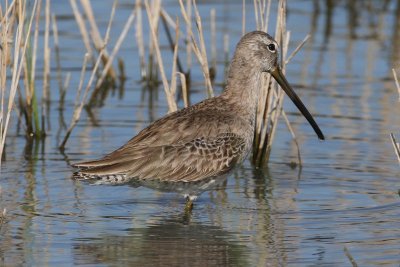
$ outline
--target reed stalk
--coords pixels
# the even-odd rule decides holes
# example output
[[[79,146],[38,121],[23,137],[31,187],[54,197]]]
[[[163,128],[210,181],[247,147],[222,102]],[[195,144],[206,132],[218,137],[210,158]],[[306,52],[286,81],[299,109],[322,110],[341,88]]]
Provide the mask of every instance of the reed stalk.
[[[54,47],[56,66],[56,76],[58,81],[59,87],[59,91],[60,99],[59,101],[60,105],[60,109],[62,109],[64,105],[65,89],[64,91],[63,85],[63,81],[61,68],[60,55],[59,38],[58,33],[58,29],[56,17],[53,13],[51,17],[52,25],[53,37]]]
[[[82,38],[84,44],[90,60],[91,60],[94,65],[95,63],[93,57],[93,51],[90,42],[89,34],[85,24],[84,19],[82,15],[79,10],[76,0],[70,0],[70,4],[74,14],[75,19],[78,25]]]
[[[182,91],[183,99],[184,103],[184,107],[188,107],[189,106],[188,93],[187,86],[186,75],[183,73],[178,72],[179,78],[180,76]]]
[[[21,72],[24,65],[25,56],[27,49],[32,26],[38,4],[38,0],[35,0],[32,9],[32,13],[25,30],[24,23],[26,19],[26,4],[23,0],[17,4],[15,0],[6,8],[6,12],[2,16],[1,38],[0,61],[0,83],[1,87],[0,91],[1,95],[0,134],[0,168],[4,152],[5,142],[9,125],[12,109],[13,111],[15,97],[17,93]],[[7,68],[11,67],[11,78],[7,80]],[[12,49],[8,44],[9,39],[13,40],[14,48]],[[16,26],[15,32],[13,32],[14,22]],[[15,16],[17,17],[15,19],[11,18]],[[27,34],[24,36],[24,31]],[[8,86],[9,90],[6,89]],[[8,99],[7,104],[6,99]]]
[[[142,14],[142,1],[140,0],[136,0],[135,7],[136,15],[136,19],[135,36],[138,48],[139,57],[140,61],[140,72],[142,80],[146,78],[147,74],[146,72],[145,53],[143,37]]]
[[[70,124],[66,132],[66,134],[62,142],[60,143],[59,148],[62,152],[65,148],[65,146],[74,128],[79,121],[83,107],[84,107],[90,89],[92,85],[98,68],[103,57],[104,49],[99,52],[98,58],[93,69],[89,80],[83,95],[81,99],[81,92],[83,85],[85,75],[86,71],[87,62],[89,57],[89,53],[85,54],[81,72],[80,80],[75,101],[74,109]]]
[[[108,74],[110,69],[111,69],[113,61],[121,46],[134,20],[135,16],[135,11],[134,9],[124,26],[122,31],[110,55],[106,64],[103,69],[103,71],[101,75],[96,84],[96,89],[99,88]],[[109,25],[109,27],[108,27],[105,40],[109,40],[109,32],[111,27],[111,23],[113,16],[112,14]]]
[[[37,47],[39,32],[39,25],[41,6],[41,0],[39,0],[35,14],[36,19],[35,22],[34,34],[33,43],[31,38],[27,36],[26,39],[28,43],[27,50],[23,64],[24,72],[25,94],[25,99],[20,90],[18,90],[19,94],[19,98],[20,108],[25,116],[26,126],[26,133],[29,138],[34,137],[38,138],[42,136],[42,131],[39,116],[39,107],[36,94],[35,81],[36,73],[37,51]],[[31,16],[34,16],[33,12]],[[43,114],[43,108],[42,110],[42,116]]]
[[[395,70],[393,67],[392,72],[395,80],[395,84],[398,91],[398,98],[399,96],[398,100],[400,103],[400,86],[396,71]]]
[[[210,78],[213,82],[216,76],[217,66],[217,57],[216,38],[216,11],[214,7],[210,12],[210,19],[211,43],[211,66],[209,70],[210,74]]]
[[[169,29],[168,24],[175,28],[175,32],[180,31],[178,26],[178,29],[177,27],[177,23],[174,22],[167,12],[163,9],[161,9],[160,12],[163,24],[171,50],[172,50],[173,53],[175,46],[177,41],[178,43],[178,39],[175,38],[175,42],[173,39],[171,33]],[[183,67],[180,61],[179,55],[177,53],[176,58],[176,62],[178,70],[178,71],[183,73],[184,72]]]
[[[245,35],[246,31],[246,0],[242,0],[242,36]]]
[[[152,34],[149,35],[148,58],[149,56],[148,63],[148,74],[147,81],[150,82],[150,88],[154,88],[154,84],[157,88],[158,84],[158,75],[155,62],[155,57],[156,59],[157,55],[155,55],[155,41]],[[152,2],[151,0],[151,5],[150,9],[152,12],[153,16],[151,18],[152,22],[151,20],[152,25],[154,25],[154,30],[158,35],[158,26],[160,18],[161,2],[161,0],[153,0]],[[150,5],[148,1],[149,7]]]
[[[169,112],[172,112],[177,110],[177,105],[175,101],[175,97],[168,83],[165,72],[160,50],[158,38],[156,31],[157,31],[157,26],[153,24],[159,20],[152,17],[160,15],[158,14],[153,13],[156,12],[160,13],[160,9],[158,8],[157,8],[152,12],[149,5],[148,0],[145,0],[144,2],[148,18],[148,22],[149,22],[152,39],[153,40],[154,50],[156,56],[159,69],[161,76],[164,89],[166,96],[167,101],[169,110]]]
[[[291,60],[301,49],[311,37],[311,35],[309,34],[307,34],[300,44],[295,48],[295,49],[285,61],[285,65],[287,65]]]
[[[104,66],[108,64],[109,58],[109,54],[107,50],[108,49],[104,49],[106,43],[105,42],[101,36],[100,32],[97,25],[93,12],[90,1],[88,0],[81,0],[80,2],[82,6],[89,23],[91,29],[90,34],[91,35],[93,44],[98,52],[103,51],[102,56],[102,61]],[[107,73],[110,78],[112,81],[116,81],[117,77],[116,73],[113,67],[111,66],[108,71]]]
[[[396,155],[399,163],[400,165],[400,143],[398,142],[397,141],[394,134],[392,132],[390,135],[391,139],[395,152]]]
[[[390,135],[391,139],[394,149],[396,155],[399,163],[400,165],[400,143],[398,142],[397,141],[395,136],[392,132]],[[393,67],[392,71],[394,78],[396,87],[398,91],[398,100],[400,103],[400,86],[396,71],[395,70]]]
[[[106,49],[109,39],[111,28],[115,13],[115,10],[118,2],[115,0],[112,8],[108,25],[104,39],[105,41],[102,51],[104,68],[101,74],[99,74],[99,78],[96,83],[96,85],[90,97],[89,102],[87,106],[89,108],[97,103],[99,93],[102,91],[107,92],[109,88],[108,83],[105,83],[105,81],[109,81],[109,78],[111,78],[111,84],[115,86],[115,80],[110,77],[110,71],[113,67],[112,64],[132,24],[135,17],[135,11],[133,8],[132,13],[129,17],[111,53],[112,54],[107,57],[107,61],[104,65],[104,53],[108,53]],[[123,68],[123,64],[119,64],[119,67]],[[106,94],[103,94],[102,98]]]
[[[226,77],[229,66],[229,34],[225,33],[224,36],[223,40],[224,52],[224,77],[225,75]]]
[[[6,222],[6,218],[7,210],[6,208],[3,208],[2,212],[0,214],[0,228],[1,230],[1,226],[5,223],[3,222]]]
[[[43,88],[41,108],[42,109],[41,116],[42,114],[41,123],[41,130],[43,137],[46,133],[46,128],[45,123],[47,118],[47,125],[50,130],[50,117],[47,115],[50,114],[50,108],[51,98],[49,85],[50,75],[50,53],[51,51],[49,45],[50,20],[50,0],[46,0],[45,11],[45,20],[44,43],[44,49],[43,53],[44,57],[43,83]]]
[[[358,267],[358,265],[354,258],[353,257],[350,253],[350,251],[346,248],[348,247],[344,246],[344,252],[346,256],[349,260],[352,266],[353,267]]]
[[[187,0],[186,3],[185,13],[187,17],[186,24],[185,22],[186,32],[186,55],[187,67],[187,71],[189,74],[192,66],[192,54],[191,37],[190,39],[192,28],[192,0]]]
[[[299,146],[295,134],[285,113],[282,107],[283,103],[284,93],[271,78],[270,74],[265,74],[262,83],[262,89],[257,108],[257,114],[255,132],[253,147],[253,163],[258,166],[264,165],[268,162],[278,123],[279,117],[282,115],[295,143],[297,150],[299,164],[301,167],[301,158]],[[281,50],[281,63],[282,71],[285,72],[285,66],[302,47],[309,37],[306,37],[304,41],[299,45],[291,55],[287,57],[288,46],[290,38],[290,32],[286,32],[286,0],[280,0],[278,6],[278,15],[277,19],[275,40],[280,44]],[[255,16],[257,28],[266,32],[268,31],[269,18],[271,1],[263,1],[254,0]]]
[[[192,30],[190,29],[189,33],[190,41],[192,48],[201,67],[205,82],[208,97],[214,96],[214,94],[210,77],[207,55],[204,40],[203,31],[201,18],[198,11],[197,6],[195,1],[193,0],[192,4],[194,9],[195,13],[196,26],[198,35],[198,43],[197,43],[194,35]],[[183,4],[182,0],[179,0],[182,15],[186,24],[190,24],[189,17]]]
[[[50,18],[50,0],[46,0],[45,13],[45,21],[44,42],[44,61],[43,82],[43,104],[46,102],[50,102],[49,77],[50,79],[50,55],[49,40]]]
[[[177,17],[176,24],[175,33],[176,33],[175,37],[173,53],[173,63],[171,77],[171,84],[170,88],[172,96],[175,96],[176,94],[177,83],[176,82],[177,69],[178,61],[179,35],[180,31],[179,30],[179,21]]]

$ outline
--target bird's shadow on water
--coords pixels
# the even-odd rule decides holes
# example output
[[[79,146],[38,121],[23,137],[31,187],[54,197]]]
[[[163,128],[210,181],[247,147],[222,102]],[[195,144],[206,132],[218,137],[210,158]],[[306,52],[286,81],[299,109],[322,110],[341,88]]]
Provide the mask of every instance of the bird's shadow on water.
[[[220,211],[236,214],[248,214],[261,211],[263,215],[257,223],[263,229],[260,233],[263,237],[258,245],[275,255],[269,256],[280,258],[284,257],[284,253],[277,252],[273,247],[277,245],[275,239],[278,234],[273,230],[277,223],[276,218],[270,214],[270,206],[269,202],[273,188],[273,184],[267,170],[258,170],[246,168],[241,168],[228,178],[228,183],[222,183],[218,187],[204,193],[210,196],[208,200],[203,194],[195,204],[192,212],[184,211],[184,200],[177,197],[172,201],[178,201],[177,205],[168,201],[157,208],[157,212],[151,214],[143,225],[139,220],[132,220],[130,227],[122,230],[117,234],[110,232],[97,233],[94,237],[83,236],[72,240],[72,249],[74,264],[78,265],[89,264],[103,264],[137,266],[209,266],[251,266],[249,256],[252,248],[242,244],[237,232],[231,232],[212,221],[200,219],[209,211],[218,218]],[[255,199],[256,203],[243,202],[228,203],[229,197],[225,194],[237,189],[236,184],[238,180],[243,187],[236,192],[242,192],[243,200]],[[216,210],[205,207],[203,202],[210,202],[211,205],[216,204]],[[257,207],[253,212],[248,207]],[[242,211],[241,207],[246,207]],[[267,245],[269,241],[272,245]]]
[[[104,264],[136,266],[207,266],[211,265],[216,266],[248,266],[245,255],[248,253],[248,248],[238,243],[233,234],[217,226],[206,225],[199,223],[192,223],[188,225],[182,224],[179,217],[173,216],[145,227],[131,228],[125,230],[125,234],[121,235],[105,235],[94,238],[80,238],[73,240],[73,250],[74,264]]]

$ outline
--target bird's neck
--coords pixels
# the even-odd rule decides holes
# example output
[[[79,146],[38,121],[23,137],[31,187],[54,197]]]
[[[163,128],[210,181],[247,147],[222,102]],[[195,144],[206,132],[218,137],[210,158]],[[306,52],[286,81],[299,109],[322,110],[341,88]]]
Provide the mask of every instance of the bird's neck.
[[[227,79],[227,84],[223,93],[222,92],[222,97],[226,98],[230,102],[254,115],[255,110],[258,101],[261,83],[261,76],[262,72],[256,67],[250,64],[251,62],[234,58],[230,66]]]

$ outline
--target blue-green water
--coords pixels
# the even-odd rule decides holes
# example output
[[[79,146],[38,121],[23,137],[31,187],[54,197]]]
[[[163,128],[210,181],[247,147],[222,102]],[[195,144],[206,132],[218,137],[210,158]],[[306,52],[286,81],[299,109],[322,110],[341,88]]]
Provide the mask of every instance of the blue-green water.
[[[58,108],[58,87],[54,49],[52,53],[50,130],[44,142],[26,143],[23,127],[17,123],[18,115],[14,113],[6,147],[6,159],[2,164],[0,184],[0,209],[7,208],[6,222],[1,225],[0,265],[13,266],[123,265],[140,266],[352,266],[344,251],[345,246],[359,266],[398,266],[400,262],[400,197],[400,170],[388,133],[393,132],[400,136],[400,123],[398,95],[392,77],[391,68],[396,67],[399,75],[400,1],[289,1],[287,27],[291,32],[290,52],[309,32],[313,36],[287,67],[286,76],[317,120],[328,140],[320,142],[289,100],[285,100],[285,109],[294,128],[301,148],[302,168],[292,168],[288,163],[297,161],[297,152],[285,125],[281,119],[268,168],[256,169],[247,161],[232,173],[225,184],[217,190],[203,193],[196,202],[190,222],[182,224],[184,200],[180,195],[126,186],[93,186],[70,179],[73,170],[68,163],[98,157],[119,147],[149,123],[168,112],[162,87],[152,95],[140,82],[139,59],[133,29],[129,33],[119,53],[125,64],[126,80],[122,97],[119,90],[112,91],[101,108],[94,109],[91,118],[85,110],[63,153],[56,148],[66,132],[60,130],[63,120]],[[57,16],[60,35],[62,77],[72,73],[63,114],[65,122],[69,125],[85,49],[68,1],[52,1],[51,11]],[[217,84],[222,83],[224,76],[223,34],[229,33],[230,55],[241,35],[241,1],[223,1],[217,4],[199,0],[199,10],[203,17],[207,44],[210,39],[210,9],[217,8]],[[120,1],[112,29],[110,48],[115,43],[133,7],[129,1]],[[112,2],[92,2],[101,32],[105,34]],[[192,69],[193,103],[206,97],[200,68]],[[160,26],[164,62],[167,72],[171,71],[171,54]],[[250,1],[246,6],[248,31],[254,30],[253,5]],[[179,6],[172,0],[163,4],[172,16],[179,14]],[[273,0],[270,29],[275,28],[276,4]],[[43,63],[39,56],[38,61],[39,71],[37,85],[41,86]],[[215,91],[219,92],[223,89],[216,84]]]

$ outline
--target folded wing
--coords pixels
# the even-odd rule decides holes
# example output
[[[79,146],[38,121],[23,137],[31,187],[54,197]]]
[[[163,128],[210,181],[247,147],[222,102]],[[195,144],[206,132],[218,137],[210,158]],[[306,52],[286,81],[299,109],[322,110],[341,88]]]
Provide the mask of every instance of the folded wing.
[[[192,182],[200,180],[206,177],[217,176],[224,174],[230,170],[245,157],[245,140],[241,137],[232,133],[221,133],[214,137],[199,137],[184,143],[171,145],[145,146],[141,145],[128,147],[123,147],[102,159],[94,161],[76,164],[75,166],[81,169],[78,176],[82,177],[116,175],[123,175],[129,178],[141,180],[152,180]]]

